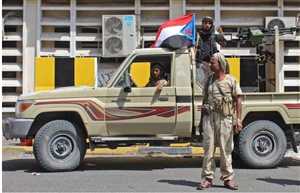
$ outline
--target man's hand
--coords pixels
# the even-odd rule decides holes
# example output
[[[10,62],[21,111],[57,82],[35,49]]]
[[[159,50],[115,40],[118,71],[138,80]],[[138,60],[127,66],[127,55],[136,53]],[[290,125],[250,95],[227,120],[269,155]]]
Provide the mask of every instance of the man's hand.
[[[233,127],[235,133],[238,134],[242,129],[243,128],[242,123],[240,119],[237,119],[236,122]]]
[[[222,33],[224,32],[222,28],[223,27],[218,27],[217,32]]]
[[[169,83],[165,80],[159,80],[157,83],[156,90],[157,92],[163,90],[161,89]]]
[[[203,104],[201,107],[201,113],[204,115],[209,115],[209,105],[207,104]]]

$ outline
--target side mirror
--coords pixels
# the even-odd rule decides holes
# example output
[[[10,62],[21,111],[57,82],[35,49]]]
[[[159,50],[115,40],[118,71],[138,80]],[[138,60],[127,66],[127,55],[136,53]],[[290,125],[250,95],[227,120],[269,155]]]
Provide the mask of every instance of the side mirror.
[[[127,86],[123,88],[124,92],[129,93],[132,91],[131,87],[129,86]]]

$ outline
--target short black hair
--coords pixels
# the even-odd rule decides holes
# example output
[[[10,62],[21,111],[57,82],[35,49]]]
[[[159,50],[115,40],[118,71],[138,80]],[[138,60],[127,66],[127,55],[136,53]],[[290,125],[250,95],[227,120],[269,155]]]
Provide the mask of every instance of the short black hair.
[[[164,67],[159,63],[155,63],[151,65],[151,69],[153,70],[154,68],[158,68],[162,71],[165,71]]]

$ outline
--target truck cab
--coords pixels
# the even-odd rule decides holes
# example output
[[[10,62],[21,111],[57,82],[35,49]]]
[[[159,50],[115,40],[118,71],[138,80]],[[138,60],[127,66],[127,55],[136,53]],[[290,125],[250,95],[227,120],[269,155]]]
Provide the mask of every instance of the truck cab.
[[[180,54],[163,49],[141,49],[135,51],[118,70],[115,75],[109,83],[107,89],[105,109],[107,131],[109,136],[122,136],[126,135],[153,136],[191,137],[191,130],[193,117],[192,106],[192,79],[191,81],[190,58],[188,52]],[[151,70],[152,66],[157,64],[161,65],[167,78],[168,83],[161,91],[157,91],[156,87],[146,85],[151,77]],[[137,79],[145,79],[145,85],[136,85],[133,78]],[[132,73],[134,69],[142,69],[134,74]]]

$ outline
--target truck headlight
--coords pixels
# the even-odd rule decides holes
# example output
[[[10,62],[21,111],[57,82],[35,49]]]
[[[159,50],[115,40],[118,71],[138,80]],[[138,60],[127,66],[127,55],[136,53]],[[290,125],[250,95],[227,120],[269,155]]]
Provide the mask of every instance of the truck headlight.
[[[24,112],[25,111],[34,104],[34,101],[30,100],[18,100],[16,104],[16,116],[17,118],[19,114]]]

